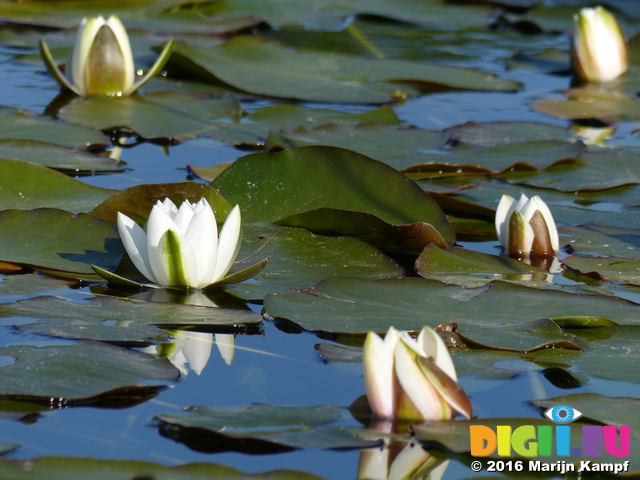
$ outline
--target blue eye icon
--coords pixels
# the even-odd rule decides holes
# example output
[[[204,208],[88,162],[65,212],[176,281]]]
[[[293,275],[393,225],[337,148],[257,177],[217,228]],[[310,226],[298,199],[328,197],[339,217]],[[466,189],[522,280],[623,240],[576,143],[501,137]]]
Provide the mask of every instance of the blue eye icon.
[[[555,423],[562,424],[570,423],[576,420],[582,416],[581,412],[569,406],[561,405],[557,405],[546,410],[544,414],[548,419]]]

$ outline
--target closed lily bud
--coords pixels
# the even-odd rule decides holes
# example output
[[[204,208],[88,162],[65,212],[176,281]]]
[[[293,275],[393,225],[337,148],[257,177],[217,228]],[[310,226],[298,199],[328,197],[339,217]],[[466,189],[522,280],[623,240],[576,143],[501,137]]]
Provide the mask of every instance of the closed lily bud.
[[[446,346],[437,333],[428,327],[424,327],[416,341],[406,332],[400,332],[391,327],[383,340],[375,332],[369,332],[364,345],[363,365],[366,393],[371,408],[376,417],[417,422],[452,419],[457,411],[471,419],[472,408],[467,396],[457,383],[457,377],[454,366]]]
[[[195,204],[185,201],[179,209],[168,197],[162,202],[158,201],[152,210],[148,220],[146,232],[129,217],[119,212],[117,222],[120,235],[126,250],[137,269],[148,279],[155,284],[164,287],[202,289],[220,280],[227,274],[238,254],[241,238],[241,217],[239,207],[234,207],[228,216],[218,237],[216,220],[213,210],[204,198]]]
[[[623,33],[615,17],[601,6],[594,8],[583,8],[574,18],[575,27],[573,39],[573,61],[575,72],[582,79],[593,82],[605,82],[613,80],[626,72],[628,66],[627,51]]]
[[[518,202],[507,194],[503,196],[496,211],[495,224],[498,238],[505,251],[510,255],[522,258],[552,256],[559,250],[559,239],[555,223],[548,207],[537,195],[530,199],[523,194]]]
[[[131,95],[152,77],[159,72],[169,58],[173,44],[173,39],[168,42],[153,66],[140,81],[135,82],[135,68],[132,51],[127,33],[119,18],[113,15],[107,20],[100,16],[83,20],[78,30],[74,47],[67,65],[67,76],[63,74],[54,60],[44,39],[40,40],[40,50],[49,71],[62,87],[80,96],[103,95],[118,97]]]

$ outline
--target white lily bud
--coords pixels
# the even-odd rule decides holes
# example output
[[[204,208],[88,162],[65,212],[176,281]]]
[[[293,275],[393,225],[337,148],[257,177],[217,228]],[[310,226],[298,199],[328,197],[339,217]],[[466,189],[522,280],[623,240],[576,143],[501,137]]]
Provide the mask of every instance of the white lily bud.
[[[428,327],[424,327],[416,342],[406,333],[391,328],[383,341],[375,332],[368,332],[364,347],[363,365],[366,393],[373,413],[380,418],[416,421],[452,419],[456,410],[468,418],[472,416],[472,408],[468,398],[462,389],[458,386],[454,366],[448,351],[439,335]]]
[[[113,15],[107,20],[100,16],[83,20],[78,30],[76,41],[67,66],[67,77],[62,73],[53,58],[43,38],[40,43],[41,54],[50,72],[62,87],[82,96],[101,95],[116,97],[128,96],[135,92],[164,66],[172,50],[173,40],[168,42],[157,60],[145,76],[139,82],[135,83],[135,69],[132,51],[127,33],[119,18]]]
[[[183,288],[187,287],[201,289],[222,279],[228,272],[238,254],[241,237],[241,217],[239,207],[234,207],[228,216],[218,237],[216,220],[213,210],[204,198],[195,204],[185,201],[178,209],[168,197],[164,202],[158,201],[152,210],[148,220],[146,232],[130,218],[118,212],[118,229],[126,250],[134,264],[143,275],[152,282],[163,287]]]
[[[574,17],[575,29],[573,37],[573,63],[576,74],[582,79],[593,82],[605,82],[613,80],[626,72],[628,66],[627,51],[623,33],[615,17],[603,7],[599,6],[595,8],[584,8]]]
[[[549,256],[554,255],[559,249],[559,239],[554,219],[547,205],[537,196],[530,198],[523,194],[518,202],[508,195],[503,195],[496,212],[495,223],[498,239],[505,250],[508,254],[522,258]]]

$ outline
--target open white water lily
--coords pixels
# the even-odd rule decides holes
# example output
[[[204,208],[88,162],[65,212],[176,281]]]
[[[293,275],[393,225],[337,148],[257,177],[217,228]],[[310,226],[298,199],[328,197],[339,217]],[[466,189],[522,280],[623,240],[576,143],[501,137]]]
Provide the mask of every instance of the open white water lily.
[[[235,206],[229,214],[218,236],[215,214],[205,198],[194,204],[184,201],[179,209],[168,197],[163,202],[158,201],[153,207],[148,220],[146,232],[128,216],[118,212],[118,229],[126,250],[137,269],[150,281],[163,287],[179,287],[202,288],[221,280],[229,270],[238,254],[241,238],[241,216],[239,207]]]
[[[471,418],[472,408],[467,396],[457,383],[457,377],[454,366],[446,346],[437,333],[428,327],[424,327],[416,341],[406,332],[402,332],[391,327],[383,340],[374,332],[369,332],[364,345],[363,364],[366,393],[371,408],[376,417],[417,422],[436,420],[452,419],[457,411],[466,417]]]
[[[628,66],[627,50],[623,33],[615,17],[603,7],[599,6],[594,8],[583,8],[574,18],[575,27],[573,38],[573,63],[576,74],[582,79],[593,82],[605,82],[614,80],[625,72]]]
[[[552,256],[559,250],[559,238],[554,219],[547,205],[537,196],[530,198],[523,194],[518,201],[508,195],[503,195],[496,211],[495,223],[498,239],[506,252],[510,255],[522,258]]]
[[[132,51],[127,33],[122,23],[117,16],[112,16],[106,21],[101,15],[100,17],[84,18],[78,30],[75,44],[68,62],[66,76],[61,72],[44,39],[40,41],[41,54],[50,73],[62,87],[80,96],[105,95],[116,97],[128,96],[134,93],[151,78],[159,72],[170,56],[174,40],[167,42],[157,60],[144,77],[135,83],[136,73]]]

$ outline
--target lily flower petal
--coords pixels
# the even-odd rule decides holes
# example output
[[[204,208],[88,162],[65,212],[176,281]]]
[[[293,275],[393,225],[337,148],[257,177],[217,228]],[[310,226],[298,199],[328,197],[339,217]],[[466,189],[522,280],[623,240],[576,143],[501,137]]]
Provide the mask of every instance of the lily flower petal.
[[[147,242],[147,236],[142,228],[130,218],[122,213],[118,212],[117,219],[119,233],[123,242],[124,246],[136,268],[148,279],[154,283],[158,283],[154,274],[150,263]]]
[[[231,267],[235,260],[238,254],[240,246],[241,230],[241,216],[239,207],[237,204],[229,214],[221,230],[218,247],[217,262],[209,283],[213,283],[224,277]]]
[[[393,371],[394,360],[393,355],[393,351],[385,341],[379,337],[377,333],[373,332],[368,332],[364,345],[363,367],[365,387],[371,408],[374,414],[380,418],[394,418],[395,414],[394,410]],[[387,336],[391,335],[391,330]]]

